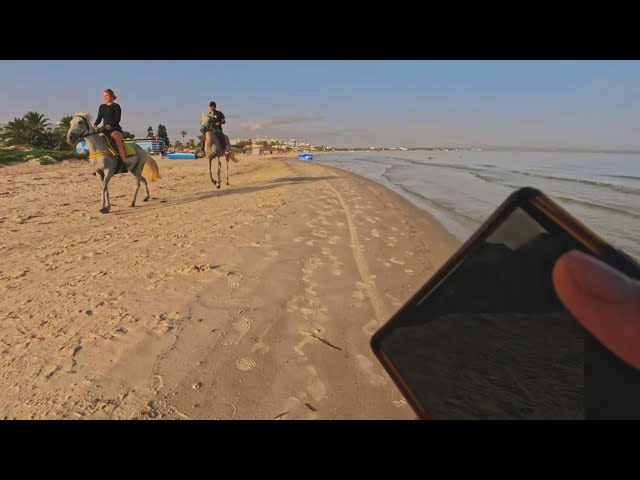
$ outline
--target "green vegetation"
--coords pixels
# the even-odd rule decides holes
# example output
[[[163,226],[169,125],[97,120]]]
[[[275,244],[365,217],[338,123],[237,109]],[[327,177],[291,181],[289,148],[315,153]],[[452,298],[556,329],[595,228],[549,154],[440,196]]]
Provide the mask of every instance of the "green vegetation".
[[[7,123],[2,131],[0,131],[0,141],[5,145],[11,146],[18,145],[29,145],[41,149],[61,151],[70,151],[74,148],[66,142],[65,137],[69,127],[71,116],[65,116],[58,122],[54,128],[48,119],[41,113],[30,111],[25,114],[22,118],[15,118]]]
[[[88,154],[81,154],[74,152],[55,150],[49,150],[32,148],[28,146],[16,146],[14,147],[0,147],[0,164],[5,164],[27,162],[35,159],[42,165],[54,164],[57,161],[68,159],[82,159],[87,160]]]
[[[168,135],[166,128],[163,124],[159,124],[158,127],[157,131],[157,135],[159,139],[163,140],[166,147],[170,146],[170,143]]]

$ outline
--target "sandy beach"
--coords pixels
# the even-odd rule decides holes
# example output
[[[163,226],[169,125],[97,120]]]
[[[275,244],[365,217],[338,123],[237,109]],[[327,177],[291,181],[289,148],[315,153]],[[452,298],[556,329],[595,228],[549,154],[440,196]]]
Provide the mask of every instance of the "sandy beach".
[[[372,334],[446,259],[459,244],[435,220],[394,193],[365,178],[337,169],[275,155],[255,157],[239,155],[240,163],[231,165],[230,184],[218,190],[209,182],[206,160],[158,160],[162,179],[150,185],[151,201],[128,207],[136,180],[129,174],[116,176],[110,184],[111,214],[100,215],[100,186],[88,163],[74,160],[46,166],[32,163],[0,168],[0,385],[0,419],[411,419],[413,412],[374,357],[368,344]]]

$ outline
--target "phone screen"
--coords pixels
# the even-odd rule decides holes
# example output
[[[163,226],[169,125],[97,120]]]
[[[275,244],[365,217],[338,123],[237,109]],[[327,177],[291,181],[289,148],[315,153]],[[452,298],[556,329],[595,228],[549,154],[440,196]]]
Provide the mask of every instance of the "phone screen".
[[[484,241],[477,243],[443,281],[410,309],[396,318],[379,343],[381,349],[427,412],[433,419],[558,419],[608,418],[628,414],[629,410],[616,404],[627,386],[616,381],[616,375],[630,375],[624,365],[586,332],[562,305],[554,290],[551,277],[553,265],[560,255],[572,249],[584,249],[569,234],[518,206]]]

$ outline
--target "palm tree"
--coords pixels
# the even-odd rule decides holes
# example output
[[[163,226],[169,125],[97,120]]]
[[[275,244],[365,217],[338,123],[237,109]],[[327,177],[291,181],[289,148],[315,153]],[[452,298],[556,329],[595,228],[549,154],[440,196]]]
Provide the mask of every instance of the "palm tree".
[[[181,134],[183,138],[183,142],[184,144],[184,139],[188,132],[187,131],[183,129],[184,130],[180,131],[180,136]]]
[[[14,120],[9,122],[5,127],[3,135],[5,142],[9,145],[21,144],[25,144],[29,142],[29,137],[28,133],[24,119],[20,118],[14,118]]]
[[[70,123],[73,117],[71,115],[67,115],[62,117],[62,119],[58,122],[58,126],[60,133],[62,136],[66,136],[70,127]]]
[[[24,115],[24,120],[31,144],[36,145],[40,145],[44,142],[45,130],[50,124],[48,119],[43,116],[45,115],[31,111]]]

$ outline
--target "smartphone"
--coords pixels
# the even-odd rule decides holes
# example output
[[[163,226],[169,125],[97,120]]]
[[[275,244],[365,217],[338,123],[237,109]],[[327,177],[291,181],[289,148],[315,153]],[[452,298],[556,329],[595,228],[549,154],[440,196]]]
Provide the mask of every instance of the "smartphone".
[[[372,338],[371,345],[376,356],[419,417],[425,419],[640,419],[640,372],[619,359],[578,323],[560,302],[552,283],[552,267],[559,256],[574,248],[596,257],[632,277],[640,280],[640,265],[632,258],[603,240],[540,191],[532,188],[523,188],[512,193],[471,237]]]

